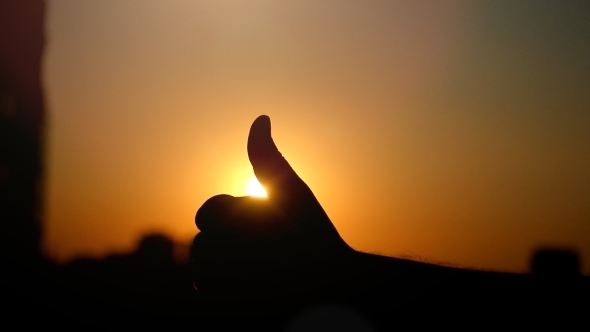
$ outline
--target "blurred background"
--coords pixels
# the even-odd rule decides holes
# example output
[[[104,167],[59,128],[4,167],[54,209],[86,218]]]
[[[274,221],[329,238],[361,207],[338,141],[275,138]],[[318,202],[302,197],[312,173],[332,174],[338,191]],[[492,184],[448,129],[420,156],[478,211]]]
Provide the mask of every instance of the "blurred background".
[[[245,1],[78,1],[72,0],[0,1],[2,74],[1,87],[3,239],[4,252],[42,256],[55,263],[72,265],[135,255],[156,248],[179,267],[186,263],[189,245],[197,231],[193,216],[206,198],[223,193],[242,196],[253,173],[246,154],[246,140],[250,124],[261,113],[271,116],[275,141],[285,157],[312,189],[345,240],[357,250],[476,269],[527,273],[534,270],[533,254],[540,248],[561,249],[583,275],[590,275],[590,22],[590,3],[583,1]]]

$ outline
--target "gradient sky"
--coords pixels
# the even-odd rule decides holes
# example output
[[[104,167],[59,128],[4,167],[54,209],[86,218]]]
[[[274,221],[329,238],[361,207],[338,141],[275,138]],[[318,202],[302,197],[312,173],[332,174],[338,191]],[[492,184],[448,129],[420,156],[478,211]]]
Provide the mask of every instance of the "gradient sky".
[[[585,274],[590,274],[590,3],[585,1],[269,1],[49,0],[47,14],[43,80],[48,114],[45,248],[50,256],[62,262],[82,255],[100,256],[132,249],[144,232],[160,231],[186,243],[195,235],[194,213],[208,197],[218,194],[245,195],[246,185],[253,173],[246,154],[246,139],[251,122],[260,114],[270,115],[276,144],[300,176],[308,183],[346,241],[358,250],[489,270],[526,272],[533,249],[540,245],[569,246],[579,249]]]

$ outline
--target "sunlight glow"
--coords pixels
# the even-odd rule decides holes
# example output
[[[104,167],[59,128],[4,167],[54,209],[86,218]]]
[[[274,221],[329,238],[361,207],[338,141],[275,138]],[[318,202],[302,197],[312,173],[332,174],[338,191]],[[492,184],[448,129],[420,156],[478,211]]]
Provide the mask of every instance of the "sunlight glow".
[[[248,195],[256,197],[267,197],[267,194],[265,190],[258,181],[255,177],[252,177],[248,183],[247,185],[246,192]]]

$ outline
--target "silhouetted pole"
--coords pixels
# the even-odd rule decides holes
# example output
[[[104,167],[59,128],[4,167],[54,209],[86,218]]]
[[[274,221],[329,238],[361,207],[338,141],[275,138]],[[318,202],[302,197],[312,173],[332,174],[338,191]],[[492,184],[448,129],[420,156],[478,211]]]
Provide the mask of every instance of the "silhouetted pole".
[[[6,260],[2,263],[13,263],[15,268],[26,270],[41,259],[40,244],[42,229],[42,214],[44,134],[44,121],[45,117],[41,79],[41,70],[42,56],[45,44],[44,27],[45,2],[38,0],[0,0],[0,231],[1,254]]]

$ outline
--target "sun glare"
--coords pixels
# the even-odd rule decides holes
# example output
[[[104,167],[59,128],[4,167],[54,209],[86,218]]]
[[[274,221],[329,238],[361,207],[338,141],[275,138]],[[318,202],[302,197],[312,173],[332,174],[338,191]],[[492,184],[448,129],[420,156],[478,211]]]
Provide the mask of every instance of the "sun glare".
[[[267,197],[267,194],[265,190],[254,176],[253,178],[251,178],[247,185],[246,192],[249,196],[260,197]]]

